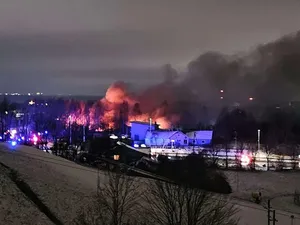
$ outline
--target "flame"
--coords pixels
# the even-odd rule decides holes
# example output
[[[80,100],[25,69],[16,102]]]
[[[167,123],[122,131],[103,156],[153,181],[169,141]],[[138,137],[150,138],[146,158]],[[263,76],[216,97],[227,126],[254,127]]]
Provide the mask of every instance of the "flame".
[[[117,128],[122,122],[130,126],[130,121],[148,122],[151,117],[153,122],[159,124],[161,129],[168,129],[174,124],[178,122],[180,118],[176,115],[169,112],[168,102],[162,100],[168,99],[168,100],[172,99],[171,92],[162,86],[156,86],[155,88],[151,88],[138,95],[128,92],[126,85],[122,82],[116,82],[109,87],[104,98],[100,99],[92,105],[90,106],[81,101],[74,104],[74,102],[70,102],[68,112],[72,123],[76,123],[79,125],[88,125],[96,130],[102,130],[110,128]]]

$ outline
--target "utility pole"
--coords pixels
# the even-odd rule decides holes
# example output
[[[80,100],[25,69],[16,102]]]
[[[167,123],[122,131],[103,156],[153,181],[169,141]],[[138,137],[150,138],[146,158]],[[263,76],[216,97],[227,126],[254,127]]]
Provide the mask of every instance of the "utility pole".
[[[292,215],[291,218],[291,225],[294,225],[294,215]]]
[[[270,216],[271,211],[270,200],[268,200],[267,205],[267,211],[268,225],[272,225],[270,224],[271,220],[271,214]]]
[[[257,131],[257,142],[258,146],[257,144],[257,149],[259,152],[260,148],[260,139],[261,131],[259,128]]]
[[[269,198],[267,205],[267,212],[268,216],[267,214],[268,218],[268,225],[271,225],[271,221],[272,223],[272,225],[275,225],[277,224],[275,223],[279,221],[276,219],[276,212],[275,210],[271,210],[271,207],[270,200]],[[272,218],[271,215],[271,211],[272,213]]]
[[[150,116],[149,121],[149,126],[150,140],[150,148],[152,145],[152,119]]]
[[[86,127],[87,126],[83,125],[83,144],[86,140],[86,133],[85,135],[86,131]]]
[[[70,114],[69,119],[69,143],[71,146],[72,142],[72,130],[71,119],[72,119]]]
[[[192,148],[193,153],[195,153],[195,149],[196,135],[196,131],[194,131],[193,144],[193,150]]]
[[[273,225],[277,224],[275,223],[279,221],[276,219],[276,213],[274,209],[273,211],[273,219],[272,217]]]

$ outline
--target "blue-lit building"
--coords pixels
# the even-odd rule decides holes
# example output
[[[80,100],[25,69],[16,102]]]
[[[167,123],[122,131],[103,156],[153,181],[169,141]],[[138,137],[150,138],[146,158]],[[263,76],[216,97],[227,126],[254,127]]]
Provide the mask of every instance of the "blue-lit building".
[[[142,144],[146,145],[148,147],[154,146],[161,147],[169,147],[167,146],[176,147],[182,147],[192,145],[198,146],[209,145],[212,140],[213,131],[208,130],[204,131],[193,131],[186,134],[180,131],[173,131],[159,130],[157,124],[151,124],[151,130],[150,127],[150,123],[133,121],[131,124],[131,137],[134,145],[139,146]]]
[[[145,142],[146,146],[170,147],[174,147],[187,146],[189,145],[189,139],[187,135],[180,131],[148,131],[145,138]]]
[[[189,138],[189,143],[190,145],[194,145],[198,146],[207,145],[211,144],[213,133],[213,131],[211,130],[203,130],[199,131],[195,131],[189,132],[186,134]]]
[[[136,143],[144,143],[144,141],[146,137],[147,132],[150,130],[150,123],[134,121],[132,122],[131,123],[131,139]],[[151,128],[152,131],[157,130],[157,124],[153,124],[152,123]]]

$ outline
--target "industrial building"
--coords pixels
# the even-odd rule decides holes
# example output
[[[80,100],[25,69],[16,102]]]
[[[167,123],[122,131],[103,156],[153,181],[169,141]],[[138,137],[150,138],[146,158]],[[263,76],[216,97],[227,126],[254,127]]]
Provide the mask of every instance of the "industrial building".
[[[211,144],[213,133],[213,131],[211,130],[202,130],[200,131],[194,131],[186,133],[189,139],[189,143],[190,145],[194,145],[198,146],[207,145]]]
[[[153,131],[158,129],[158,125],[156,124],[151,124],[144,122],[132,121],[131,124],[131,139],[135,141],[134,142],[138,143],[141,142],[141,143],[145,141],[146,135],[148,131],[153,130]]]
[[[131,124],[131,138],[135,146],[143,145],[149,147],[171,147],[173,148],[186,147],[190,145],[201,146],[210,144],[212,139],[212,135],[213,131],[196,131],[190,132],[186,134],[181,131],[160,130],[158,124],[153,124],[142,122],[133,121]]]
[[[145,138],[145,144],[150,147],[153,146],[158,146],[175,147],[175,148],[183,146],[188,146],[189,144],[189,140],[187,135],[180,131],[159,131],[155,130],[157,131],[148,131]]]

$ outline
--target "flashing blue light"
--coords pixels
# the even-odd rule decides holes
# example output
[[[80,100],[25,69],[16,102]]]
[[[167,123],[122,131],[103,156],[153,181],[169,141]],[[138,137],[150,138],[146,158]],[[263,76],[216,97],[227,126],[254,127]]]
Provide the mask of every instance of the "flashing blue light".
[[[17,142],[16,141],[12,141],[11,144],[12,146],[16,146],[17,144]]]
[[[18,139],[19,143],[21,140],[19,137]]]

